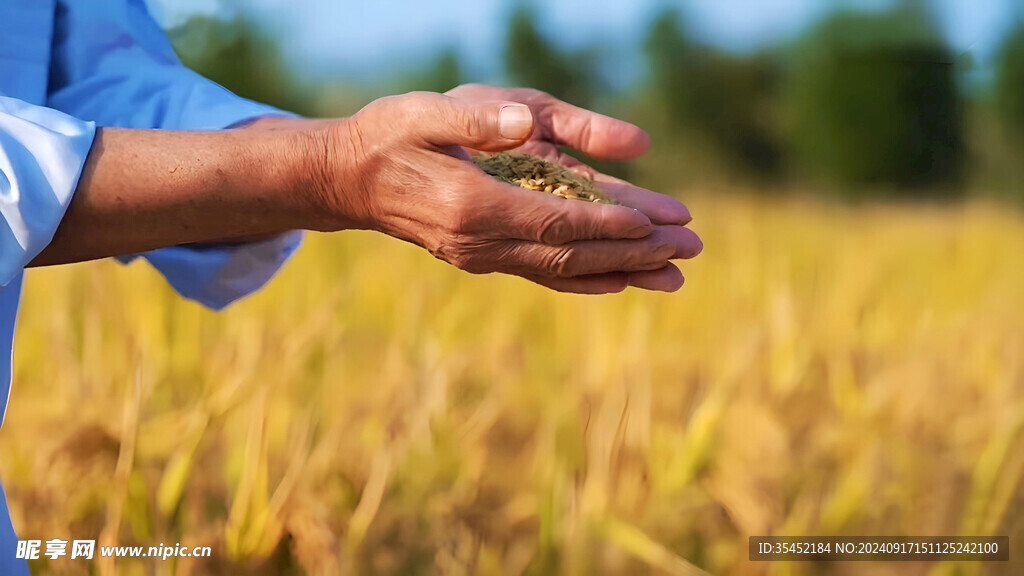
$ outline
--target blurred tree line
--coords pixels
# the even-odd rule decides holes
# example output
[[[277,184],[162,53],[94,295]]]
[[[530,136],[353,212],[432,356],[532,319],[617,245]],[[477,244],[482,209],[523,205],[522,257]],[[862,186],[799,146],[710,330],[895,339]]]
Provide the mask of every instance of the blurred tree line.
[[[522,4],[510,15],[503,55],[507,84],[535,87],[573,103],[631,119],[651,131],[656,148],[637,168],[651,185],[674,187],[681,182],[721,178],[757,185],[809,185],[853,198],[879,193],[914,196],[963,193],[971,183],[1015,192],[1024,170],[1015,168],[1024,149],[1024,27],[1009,35],[1001,51],[993,83],[978,95],[967,96],[962,68],[927,5],[923,0],[904,0],[881,12],[835,11],[792,42],[751,53],[733,53],[699,42],[678,10],[667,9],[652,20],[643,45],[645,76],[631,88],[617,90],[602,79],[600,49],[567,50],[545,33],[535,6]],[[240,94],[307,115],[352,113],[354,109],[325,108],[317,96],[325,87],[306,85],[291,73],[272,40],[248,21],[197,18],[171,36],[185,63]],[[474,78],[464,69],[455,50],[446,50],[430,64],[400,73],[376,93],[364,93],[364,102],[383,93],[415,90],[443,91]],[[599,163],[600,168],[630,177],[626,167]]]

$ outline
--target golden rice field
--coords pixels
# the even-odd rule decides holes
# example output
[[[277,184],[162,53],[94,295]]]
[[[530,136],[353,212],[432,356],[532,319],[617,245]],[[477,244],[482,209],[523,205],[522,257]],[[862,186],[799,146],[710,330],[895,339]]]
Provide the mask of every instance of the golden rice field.
[[[368,232],[314,237],[266,291],[218,315],[176,298],[145,264],[98,263],[30,272],[20,319],[12,404],[0,438],[0,471],[21,538],[98,539],[119,544],[213,546],[212,560],[94,565],[66,559],[34,562],[35,574],[698,574],[698,568],[714,574],[1021,574],[1024,560],[1024,213],[998,204],[838,206],[807,201],[706,195],[688,199],[707,250],[685,268],[688,285],[675,296],[634,292],[607,297],[555,295],[516,278],[466,276],[417,249]],[[1010,564],[750,563],[746,539],[762,535],[1011,535]]]

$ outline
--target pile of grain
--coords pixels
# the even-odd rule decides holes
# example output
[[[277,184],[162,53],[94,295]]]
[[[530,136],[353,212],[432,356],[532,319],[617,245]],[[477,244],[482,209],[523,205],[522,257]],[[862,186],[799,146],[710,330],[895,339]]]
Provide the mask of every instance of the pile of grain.
[[[476,156],[473,162],[486,173],[505,182],[528,189],[546,192],[563,198],[610,204],[618,203],[602,192],[592,180],[571,171],[563,165],[526,154],[513,152],[505,152],[497,154]]]

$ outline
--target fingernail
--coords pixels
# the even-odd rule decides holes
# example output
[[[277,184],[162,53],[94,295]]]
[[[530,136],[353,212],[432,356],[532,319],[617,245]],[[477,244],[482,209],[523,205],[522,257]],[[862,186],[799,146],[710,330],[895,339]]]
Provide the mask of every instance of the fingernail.
[[[678,212],[678,216],[677,220],[680,224],[685,225],[690,223],[693,219],[692,215],[689,211],[687,207],[680,205],[680,209]]]
[[[531,132],[533,125],[533,116],[528,106],[524,105],[504,105],[499,112],[499,131],[501,136],[506,139],[519,140],[526,138]]]

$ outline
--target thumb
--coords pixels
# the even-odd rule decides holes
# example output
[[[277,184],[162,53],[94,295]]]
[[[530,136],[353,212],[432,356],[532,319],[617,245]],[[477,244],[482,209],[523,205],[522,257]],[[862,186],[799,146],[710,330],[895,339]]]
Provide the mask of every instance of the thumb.
[[[530,107],[520,103],[503,101],[470,101],[444,96],[436,101],[429,112],[420,117],[418,131],[426,141],[436,146],[461,146],[482,151],[498,151],[514,148],[524,143],[534,129],[534,120]]]

